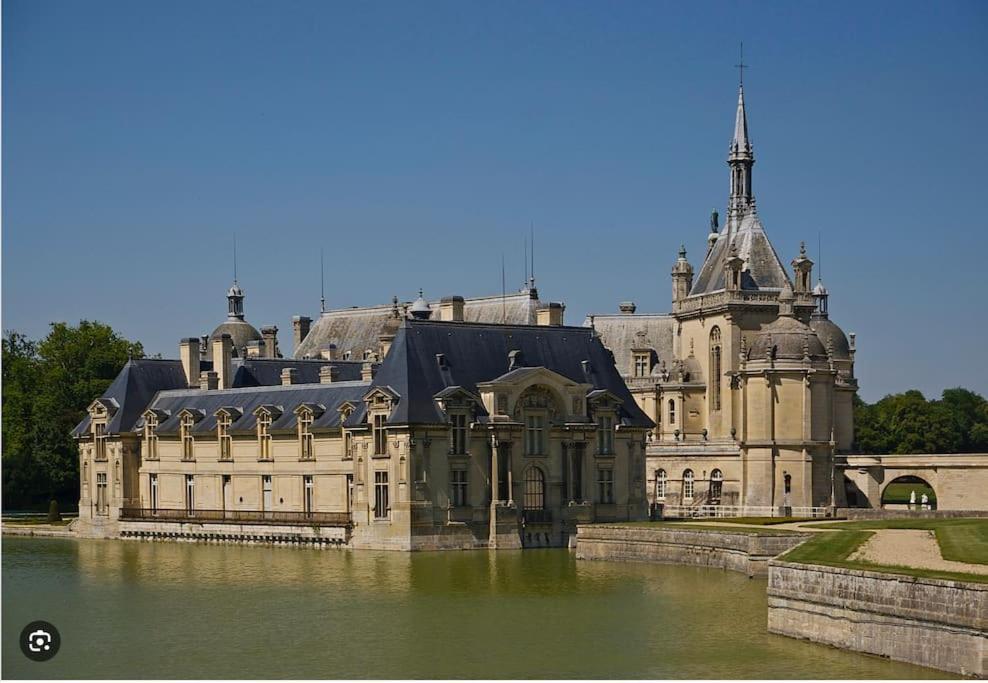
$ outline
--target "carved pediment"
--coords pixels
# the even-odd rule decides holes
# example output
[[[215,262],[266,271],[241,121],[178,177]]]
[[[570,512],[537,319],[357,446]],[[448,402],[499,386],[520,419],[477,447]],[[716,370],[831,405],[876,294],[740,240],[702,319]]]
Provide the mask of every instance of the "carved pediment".
[[[87,409],[91,416],[95,418],[106,417],[111,417],[116,413],[119,408],[117,401],[112,398],[97,398],[91,403]]]

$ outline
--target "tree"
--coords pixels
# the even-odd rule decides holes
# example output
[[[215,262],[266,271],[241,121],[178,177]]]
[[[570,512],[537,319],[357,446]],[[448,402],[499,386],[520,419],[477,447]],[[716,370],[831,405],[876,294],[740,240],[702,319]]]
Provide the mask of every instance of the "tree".
[[[945,389],[941,400],[927,400],[920,391],[913,390],[900,394],[889,395],[870,405],[856,397],[854,405],[856,449],[863,453],[945,453],[981,451],[988,450],[988,402],[978,394],[962,388]]]
[[[83,320],[75,328],[65,323],[52,323],[48,336],[39,343],[33,344],[17,333],[9,332],[3,343],[4,383],[3,416],[4,448],[4,493],[10,492],[18,503],[61,497],[72,500],[78,489],[78,467],[77,448],[70,435],[72,428],[85,417],[85,410],[93,399],[104,392],[129,358],[144,357],[142,344],[124,339],[105,324]],[[15,391],[10,397],[12,410],[8,415],[8,362],[12,363],[11,377]],[[12,433],[15,439],[12,445],[7,440]]]

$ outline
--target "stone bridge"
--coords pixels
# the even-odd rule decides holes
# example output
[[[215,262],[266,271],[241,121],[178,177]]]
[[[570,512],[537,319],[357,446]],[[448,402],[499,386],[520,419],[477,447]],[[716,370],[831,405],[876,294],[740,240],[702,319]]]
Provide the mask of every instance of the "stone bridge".
[[[887,486],[894,481],[903,477],[919,477],[934,489],[938,510],[988,511],[988,453],[974,454],[900,454],[878,455],[838,455],[836,461],[838,472],[843,472],[847,485],[847,504],[852,507],[882,508],[882,498]]]

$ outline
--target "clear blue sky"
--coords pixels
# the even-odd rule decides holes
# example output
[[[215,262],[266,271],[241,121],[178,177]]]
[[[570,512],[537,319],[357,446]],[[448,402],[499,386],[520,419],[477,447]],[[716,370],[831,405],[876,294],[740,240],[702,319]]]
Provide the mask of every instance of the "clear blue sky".
[[[531,221],[536,225],[536,272],[542,298],[565,301],[567,321],[579,325],[587,312],[615,311],[619,300],[634,299],[642,312],[670,309],[669,271],[681,241],[698,269],[711,208],[725,206],[728,189],[726,158],[736,98],[738,40],[745,40],[747,108],[756,157],[754,188],[765,227],[787,264],[804,238],[816,260],[818,232],[823,236],[823,269],[835,321],[859,335],[858,373],[866,400],[914,387],[929,395],[960,384],[988,395],[985,202],[988,190],[988,3],[840,2],[663,3],[657,2],[103,2],[7,0],[3,4],[3,326],[40,338],[51,320],[101,319],[154,352],[175,356],[179,338],[208,332],[226,315],[224,294],[232,279],[231,236],[237,234],[248,318],[254,325],[277,324],[287,350],[292,314],[318,315],[320,247],[325,247],[327,302],[337,308],[413,298],[421,286],[429,296],[499,293],[501,252],[507,256],[509,287],[521,285],[523,240]]]

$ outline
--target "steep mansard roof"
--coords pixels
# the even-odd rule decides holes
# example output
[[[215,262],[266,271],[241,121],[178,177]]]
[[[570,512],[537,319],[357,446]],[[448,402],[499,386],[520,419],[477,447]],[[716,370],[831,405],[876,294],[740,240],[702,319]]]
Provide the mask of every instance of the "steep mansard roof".
[[[731,229],[730,224],[721,232],[707,256],[693,285],[690,296],[715,292],[725,288],[724,263],[731,253],[731,244],[736,245],[737,255],[745,261],[742,273],[742,290],[781,290],[790,281],[787,272],[770,241],[753,207],[743,215],[737,227]]]
[[[633,349],[652,349],[659,361],[665,360],[671,365],[675,359],[673,351],[674,317],[667,314],[622,314],[594,315],[593,325],[605,346],[613,353],[619,374],[628,375],[632,373]],[[589,317],[584,321],[584,326],[590,327]]]
[[[328,311],[322,314],[298,348],[293,351],[294,358],[319,357],[321,349],[330,344],[335,344],[339,355],[349,352],[352,359],[361,359],[366,349],[378,350],[379,336],[386,330],[394,332],[394,326],[388,324],[393,318],[393,304],[371,307],[357,307]],[[464,319],[468,322],[497,323],[532,325],[536,323],[536,311],[540,303],[534,289],[503,296],[494,296],[464,299]],[[429,303],[434,316],[438,315],[439,301]]]
[[[435,395],[449,387],[456,386],[478,395],[477,384],[500,378],[511,370],[509,355],[513,350],[516,367],[544,367],[575,382],[591,384],[594,389],[605,389],[622,399],[621,418],[624,424],[651,428],[652,422],[638,407],[615,367],[613,357],[592,330],[581,327],[524,326],[409,320],[402,326],[374,381],[375,386],[388,387],[400,396],[389,420],[394,423],[436,424],[444,422],[434,400]]]

